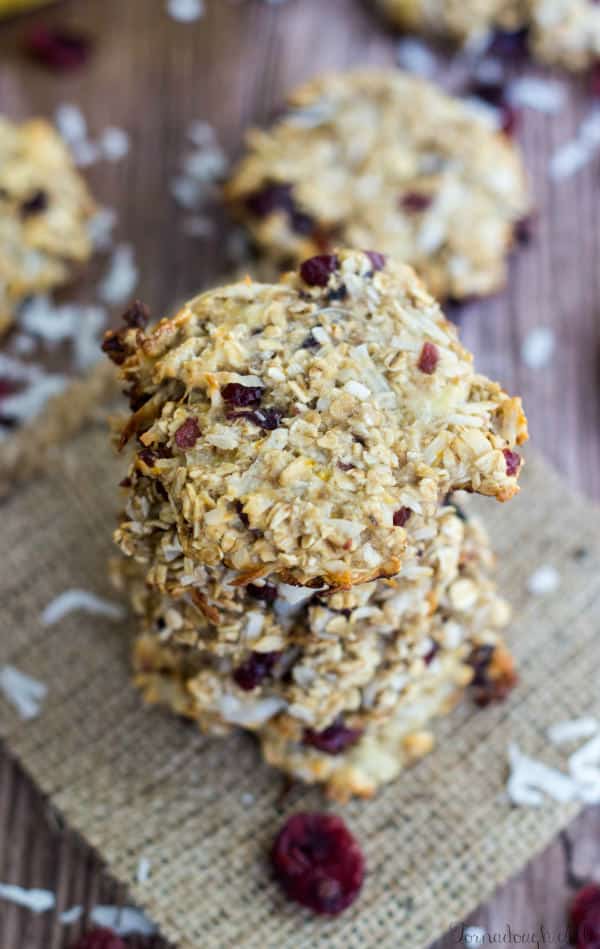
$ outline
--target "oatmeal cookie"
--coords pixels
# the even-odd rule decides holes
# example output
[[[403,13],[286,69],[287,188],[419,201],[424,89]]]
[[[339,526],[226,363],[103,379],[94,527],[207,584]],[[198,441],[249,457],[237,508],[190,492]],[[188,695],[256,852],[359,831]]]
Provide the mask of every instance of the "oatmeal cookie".
[[[464,43],[482,45],[494,30],[512,32],[527,31],[527,42],[534,57],[547,64],[560,66],[575,71],[590,68],[600,57],[600,10],[595,0],[374,0],[375,6],[400,28],[447,36]]]
[[[92,253],[87,224],[94,207],[86,186],[74,166],[66,147],[57,133],[46,121],[35,119],[18,126],[0,117],[0,333],[6,330],[14,320],[19,307],[27,296],[53,288],[67,282],[75,265],[84,263]]]
[[[467,104],[440,91],[432,84],[399,71],[365,70],[319,78],[292,94],[289,111],[268,131],[251,130],[247,139],[247,149],[226,188],[226,197],[235,214],[245,222],[259,246],[276,259],[297,261],[340,244],[358,248],[374,247],[414,266],[435,297],[457,299],[496,292],[505,283],[505,258],[512,244],[517,223],[527,215],[530,205],[522,161],[517,146],[502,133],[494,131]]]
[[[135,410],[121,430],[120,445],[139,440],[126,483],[130,501],[116,540],[122,544],[131,519],[144,520],[158,492],[175,519],[178,544],[191,563],[213,567],[221,564],[234,572],[236,584],[254,583],[269,576],[315,589],[339,589],[397,573],[416,543],[410,520],[432,519],[443,495],[460,488],[506,500],[515,495],[521,460],[514,448],[528,437],[520,399],[509,397],[497,384],[473,372],[471,355],[459,344],[456,332],[411,269],[373,252],[343,251],[310,259],[273,286],[244,282],[205,293],[150,331],[134,326],[106,334],[104,349],[120,366]]]

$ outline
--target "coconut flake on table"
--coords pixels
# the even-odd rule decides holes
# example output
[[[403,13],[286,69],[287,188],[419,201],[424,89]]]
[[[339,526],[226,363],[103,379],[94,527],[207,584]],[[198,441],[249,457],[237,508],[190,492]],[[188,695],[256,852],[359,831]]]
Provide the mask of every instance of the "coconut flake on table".
[[[595,718],[589,717],[583,717],[581,718],[557,723],[549,727],[547,732],[549,740],[555,744],[561,744],[586,738],[596,734],[599,728],[599,722]]]
[[[103,251],[109,249],[112,244],[113,238],[112,233],[116,224],[117,218],[116,212],[113,208],[107,207],[100,207],[87,223],[88,234],[95,250]]]
[[[166,11],[170,17],[178,22],[186,23],[190,23],[200,19],[205,13],[204,0],[167,0],[166,7]]]
[[[549,327],[542,326],[534,328],[530,331],[522,342],[521,351],[521,358],[524,364],[532,369],[539,369],[548,366],[552,358],[555,347],[555,336],[553,331]]]
[[[512,743],[509,747],[508,751],[510,774],[507,786],[508,795],[513,804],[538,807],[542,805],[546,796],[560,803],[565,803],[580,799],[579,789],[574,779],[560,771],[523,754],[516,744]]]
[[[214,231],[214,223],[210,217],[202,215],[194,215],[185,219],[182,229],[187,236],[198,238],[205,238],[211,236]]]
[[[400,40],[396,47],[396,61],[402,68],[413,74],[424,76],[430,76],[435,73],[437,66],[437,61],[435,56],[429,47],[425,43],[415,38],[407,37]]]
[[[134,251],[132,245],[123,243],[118,245],[113,252],[107,273],[98,287],[98,294],[103,302],[109,305],[118,305],[123,304],[129,300],[138,282],[139,276],[134,257]]]
[[[55,113],[55,123],[61,136],[67,144],[72,146],[87,140],[87,124],[82,112],[78,107],[72,104],[64,103],[59,106]]]
[[[70,613],[76,611],[81,611],[96,615],[100,615],[116,621],[122,619],[125,615],[125,610],[121,605],[100,597],[88,591],[80,589],[69,589],[60,594],[46,606],[41,615],[40,619],[43,625],[53,625]]]
[[[75,163],[79,167],[89,167],[99,160],[101,154],[99,146],[93,142],[88,140],[84,140],[73,143],[71,149]]]
[[[76,369],[87,369],[101,357],[100,347],[102,330],[106,323],[107,313],[102,307],[92,305],[70,304],[55,306],[48,296],[41,295],[33,298],[23,306],[19,319],[21,327],[30,334],[41,339],[50,346],[68,341],[72,342]]]
[[[556,80],[545,79],[533,76],[524,76],[511,81],[507,88],[507,98],[511,105],[520,108],[530,108],[546,114],[556,114],[562,109],[566,100],[566,90],[564,84]]]
[[[157,931],[157,927],[143,912],[132,907],[122,907],[111,905],[98,905],[91,910],[90,919],[97,926],[109,928],[120,936],[136,933],[143,935],[154,935]]]
[[[136,870],[136,880],[138,883],[143,884],[147,882],[150,876],[150,867],[151,869],[150,861],[144,857],[140,857]]]
[[[212,146],[217,142],[215,129],[208,121],[200,119],[195,119],[190,122],[186,132],[187,136],[193,144],[199,147]]]
[[[40,913],[45,912],[54,907],[56,902],[54,893],[50,891],[42,889],[25,889],[17,885],[7,884],[0,883],[0,898],[26,908],[36,913]]]
[[[74,905],[58,915],[59,922],[64,925],[70,925],[78,921],[81,917],[83,915],[84,909],[82,905]]]
[[[241,797],[241,802],[244,807],[249,807],[255,803],[255,795],[250,792],[244,792]]]
[[[549,168],[550,176],[557,180],[567,178],[574,174],[587,164],[594,156],[600,146],[600,109],[594,109],[581,123],[575,138],[568,141],[558,148],[551,158]]]
[[[121,128],[114,126],[109,126],[102,132],[98,145],[104,157],[111,161],[117,161],[124,157],[129,151],[130,144],[128,133]]]
[[[5,665],[0,668],[0,691],[8,702],[12,704],[22,719],[29,720],[38,716],[43,702],[47,695],[47,686],[43,683],[22,672],[13,666]]]
[[[58,374],[48,374],[40,366],[33,364],[26,364],[4,353],[0,353],[0,376],[23,384],[24,388],[1,398],[2,416],[13,419],[18,423],[22,424],[37,416],[50,398],[58,394],[64,390],[68,381],[66,377]],[[0,439],[5,438],[5,433],[0,426]]]
[[[530,576],[527,582],[527,588],[530,593],[537,596],[544,596],[554,592],[560,587],[560,575],[554,566],[546,564],[540,566]]]
[[[18,355],[30,355],[36,347],[35,340],[30,335],[21,332],[14,335],[11,340],[11,349]]]

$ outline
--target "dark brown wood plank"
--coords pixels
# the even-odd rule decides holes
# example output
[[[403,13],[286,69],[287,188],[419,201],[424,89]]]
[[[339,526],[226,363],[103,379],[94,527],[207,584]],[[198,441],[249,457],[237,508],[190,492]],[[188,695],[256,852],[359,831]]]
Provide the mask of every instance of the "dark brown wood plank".
[[[37,114],[51,116],[60,101],[81,105],[93,135],[109,124],[121,125],[132,135],[132,151],[123,163],[102,163],[89,170],[89,181],[100,202],[119,209],[119,238],[133,242],[141,272],[139,292],[157,315],[224,272],[223,241],[230,225],[217,208],[215,239],[195,241],[182,234],[182,216],[166,188],[183,155],[185,128],[193,118],[206,118],[217,128],[220,140],[232,156],[239,149],[242,132],[249,123],[266,121],[289,87],[319,71],[369,63],[393,63],[395,40],[360,0],[292,0],[275,7],[258,0],[206,0],[206,18],[187,27],[167,19],[160,0],[70,0],[48,9],[42,19],[83,29],[95,38],[96,52],[90,66],[69,77],[51,76],[27,62],[19,52],[23,31],[33,18],[22,18],[0,25],[0,110],[18,119]],[[581,81],[564,78],[569,88],[570,106],[555,118],[527,112],[520,133],[540,213],[536,240],[514,258],[507,292],[464,311],[463,338],[477,353],[481,367],[523,394],[531,423],[533,444],[553,461],[574,486],[600,499],[600,284],[598,258],[600,228],[597,161],[569,181],[553,184],[547,174],[549,154],[571,135],[590,106]],[[105,875],[91,851],[62,827],[20,770],[7,756],[0,756],[0,880],[51,888],[58,892],[61,909],[76,903],[115,902],[125,895]],[[564,906],[578,879],[600,874],[600,812],[592,808],[487,906],[477,910],[467,922],[494,933],[539,931],[541,925],[558,934],[564,925]],[[0,902],[0,946],[4,949],[62,949],[79,930],[55,925],[51,916],[39,917]],[[528,330],[540,325],[551,325],[557,336],[557,352],[549,368],[533,372],[520,361],[520,345]],[[88,296],[103,267],[97,261],[76,291],[81,300]],[[455,933],[437,942],[437,949],[457,945]]]

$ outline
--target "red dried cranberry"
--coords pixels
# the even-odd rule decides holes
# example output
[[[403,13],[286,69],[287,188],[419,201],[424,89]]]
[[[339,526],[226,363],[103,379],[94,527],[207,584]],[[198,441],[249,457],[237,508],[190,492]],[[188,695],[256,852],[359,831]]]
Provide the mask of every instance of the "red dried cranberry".
[[[126,944],[121,937],[111,930],[106,928],[96,928],[81,936],[79,940],[70,947],[70,949],[126,949]]]
[[[425,655],[423,656],[423,660],[426,666],[429,666],[437,654],[440,648],[438,643],[434,641],[432,645]]]
[[[259,404],[262,398],[264,390],[260,387],[252,386],[246,386],[239,383],[229,383],[221,388],[221,394],[225,402],[231,407],[240,408]]]
[[[250,213],[259,218],[266,217],[276,211],[282,211],[287,214],[292,228],[296,233],[307,235],[313,232],[315,225],[314,219],[299,209],[294,199],[292,185],[285,183],[272,183],[246,197],[245,204]]]
[[[319,914],[336,915],[352,904],[360,892],[364,877],[364,859],[358,844],[340,817],[330,814],[308,813],[298,813],[289,818],[280,831],[273,845],[271,857],[275,875],[288,897]]]
[[[280,655],[280,652],[268,652],[262,653],[256,652],[252,652],[248,658],[233,671],[233,678],[237,685],[245,691],[250,691],[257,687],[271,672]]]
[[[491,674],[491,668],[495,647],[489,644],[483,644],[474,648],[468,660],[474,671],[474,675],[471,684],[473,688],[473,699],[478,706],[485,707],[492,703],[504,701],[519,680],[512,664],[506,664],[504,668],[495,669],[495,674]]]
[[[0,399],[5,398],[16,393],[24,388],[24,383],[20,380],[9,378],[0,377]]]
[[[410,192],[400,197],[399,201],[401,208],[409,213],[419,213],[427,210],[430,206],[433,200],[432,196],[426,194],[415,192]]]
[[[393,526],[403,527],[406,523],[410,517],[412,512],[410,508],[406,507],[402,507],[393,513]]]
[[[378,252],[374,251],[365,251],[365,254],[369,259],[372,265],[374,271],[378,271],[384,268],[386,264],[387,260],[386,256]]]
[[[519,60],[525,57],[527,53],[528,29],[525,28],[514,31],[508,31],[496,30],[487,49],[489,53],[509,60]]]
[[[277,587],[267,583],[261,586],[253,584],[249,584],[246,586],[246,590],[249,596],[262,601],[269,605],[273,604],[277,597]]]
[[[58,71],[68,71],[79,67],[85,63],[91,51],[91,44],[89,38],[80,33],[62,28],[51,28],[37,24],[27,35],[25,39],[25,49],[29,56],[48,68]]]
[[[509,476],[515,476],[519,470],[521,462],[521,456],[516,452],[509,449],[504,449],[503,452],[506,464],[506,474]]]
[[[505,95],[505,89],[502,81],[491,79],[483,79],[481,78],[474,81],[470,86],[469,91],[475,96],[494,106],[500,107],[503,104]]]
[[[577,892],[572,902],[569,915],[569,920],[573,938],[576,942],[577,949],[598,949],[600,945],[600,885],[596,883],[589,883]]]
[[[264,430],[271,431],[279,427],[283,415],[282,411],[273,407],[268,408],[260,408],[250,412],[239,413],[239,417],[244,417],[251,421],[256,425]]]
[[[40,213],[46,210],[48,206],[48,196],[46,192],[41,189],[38,189],[20,205],[20,212],[22,217],[26,217]]]
[[[105,334],[101,347],[102,351],[106,354],[111,361],[117,365],[121,365],[125,361],[129,354],[129,348],[125,343],[121,331],[108,330]]]
[[[148,325],[150,318],[150,309],[142,302],[136,299],[121,316],[123,321],[129,328],[139,328],[143,329]]]
[[[304,261],[301,265],[300,270],[300,274],[305,283],[311,286],[319,286],[323,287],[327,285],[331,274],[337,270],[339,266],[339,261],[336,255],[322,254]]]
[[[469,663],[472,667],[474,671],[473,679],[471,681],[471,685],[484,685],[488,680],[488,671],[494,652],[494,646],[490,644],[483,644],[474,648],[469,659]]]
[[[326,754],[335,755],[342,753],[357,742],[362,734],[361,730],[347,727],[340,716],[336,721],[322,731],[317,731],[310,729],[305,729],[302,743],[313,747]]]
[[[197,420],[193,417],[188,417],[177,430],[175,434],[175,440],[177,447],[183,450],[193,448],[201,434]]]
[[[439,358],[439,352],[435,344],[426,341],[423,345],[417,366],[420,371],[426,374],[433,374],[438,364]]]

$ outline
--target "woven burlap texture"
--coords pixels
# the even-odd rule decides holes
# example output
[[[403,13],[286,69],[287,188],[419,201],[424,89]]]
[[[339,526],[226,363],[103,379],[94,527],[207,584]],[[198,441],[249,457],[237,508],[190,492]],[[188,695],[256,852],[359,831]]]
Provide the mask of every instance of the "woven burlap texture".
[[[333,921],[316,918],[286,902],[270,877],[267,854],[274,833],[289,812],[327,807],[319,791],[298,786],[282,796],[283,778],[262,764],[254,741],[246,735],[211,741],[159,709],[146,710],[128,681],[127,625],[73,613],[51,628],[41,625],[40,612],[58,593],[75,586],[114,598],[104,576],[118,500],[115,484],[121,474],[108,449],[106,432],[91,430],[63,450],[63,463],[46,478],[21,488],[3,507],[0,595],[3,611],[0,662],[9,662],[48,684],[49,694],[39,719],[22,723],[2,702],[0,718],[7,743],[63,816],[95,847],[115,876],[130,885],[131,895],[180,949],[241,946],[256,947],[423,947],[456,923],[542,847],[576,813],[576,806],[548,803],[540,809],[511,808],[505,793],[507,744],[513,739],[527,752],[556,764],[544,733],[550,723],[584,714],[599,714],[600,512],[572,496],[542,462],[532,459],[524,472],[521,496],[509,504],[478,502],[498,550],[500,583],[516,610],[509,637],[520,664],[521,684],[507,703],[476,712],[466,703],[438,727],[439,748],[374,799],[339,808],[364,848],[369,872],[356,905]],[[556,565],[562,581],[558,592],[540,599],[527,594],[527,578],[542,562]],[[141,855],[151,861],[152,877],[144,884],[135,883],[135,871]]]

